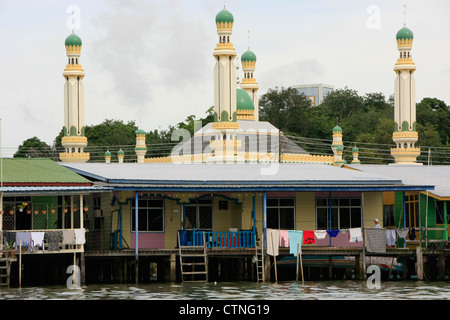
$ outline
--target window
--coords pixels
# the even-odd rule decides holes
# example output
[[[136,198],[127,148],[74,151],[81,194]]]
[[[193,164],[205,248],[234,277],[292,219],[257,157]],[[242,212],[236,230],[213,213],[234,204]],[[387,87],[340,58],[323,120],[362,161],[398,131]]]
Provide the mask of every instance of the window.
[[[331,198],[331,218],[330,213],[329,198],[316,198],[316,225],[318,230],[326,230],[341,229],[361,227],[362,211],[362,205],[361,198]]]
[[[419,227],[419,198],[418,194],[406,194],[405,192],[405,211],[406,223],[406,227]]]
[[[435,200],[435,210],[436,224],[443,224],[445,223],[444,216],[445,211],[444,208],[444,201],[441,201]]]
[[[200,199],[196,200],[191,200],[189,204],[185,206],[185,218],[186,216],[185,227],[187,229],[191,229],[212,230],[213,226],[212,218],[213,214],[213,199]]]
[[[267,198],[267,227],[275,229],[295,229],[295,198]]]
[[[395,227],[395,206],[393,205],[384,205],[383,208],[383,226],[386,227]]]
[[[139,199],[138,202],[138,231],[164,231],[164,199]],[[131,210],[132,224],[132,231],[136,231],[135,210],[135,203],[133,202]]]

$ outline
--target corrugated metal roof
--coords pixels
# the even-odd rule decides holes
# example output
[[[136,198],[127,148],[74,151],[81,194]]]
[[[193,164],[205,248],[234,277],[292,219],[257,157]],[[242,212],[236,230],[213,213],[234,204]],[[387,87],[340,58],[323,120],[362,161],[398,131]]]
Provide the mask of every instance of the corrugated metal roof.
[[[383,176],[321,164],[284,163],[258,164],[200,164],[148,163],[139,164],[135,163],[87,163],[83,164],[71,163],[62,163],[67,167],[80,174],[117,186],[141,187],[180,188],[231,188],[235,187],[262,188],[266,189],[279,187],[284,189],[305,187],[314,188],[321,188],[321,186],[341,186],[348,189],[354,186],[368,187],[375,186],[388,186],[392,187],[403,185],[401,180]],[[420,183],[420,188],[425,189]]]
[[[75,183],[90,183],[90,181],[83,177],[49,159],[31,158],[2,158],[3,174],[3,183],[6,184],[10,183],[37,184],[55,184],[62,183],[66,184]]]
[[[13,194],[25,194],[29,195],[38,194],[47,194],[51,193],[62,194],[78,194],[82,193],[103,192],[107,192],[113,190],[109,187],[91,186],[57,186],[47,187],[31,186],[29,187],[0,187],[0,191],[9,196]]]
[[[373,174],[375,173],[381,176],[388,177],[395,179],[401,179],[406,184],[422,184],[431,185],[435,187],[431,193],[439,197],[450,197],[450,166],[436,165],[438,166],[412,165],[349,165],[349,167],[359,170],[364,173]]]

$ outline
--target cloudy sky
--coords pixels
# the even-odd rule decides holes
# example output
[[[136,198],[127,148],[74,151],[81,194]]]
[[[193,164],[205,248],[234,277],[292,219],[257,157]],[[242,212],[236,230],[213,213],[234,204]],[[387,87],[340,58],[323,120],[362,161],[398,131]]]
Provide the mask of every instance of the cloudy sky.
[[[24,140],[36,136],[51,145],[63,126],[63,72],[66,62],[64,40],[71,32],[68,27],[71,5],[79,8],[79,25],[75,31],[82,39],[83,47],[80,61],[86,74],[84,81],[85,89],[86,125],[100,124],[105,119],[134,120],[142,130],[164,129],[184,120],[189,115],[203,117],[207,109],[213,105],[213,51],[218,40],[215,24],[215,16],[225,5],[235,18],[232,40],[239,56],[249,48],[257,55],[256,78],[260,86],[260,96],[270,88],[315,83],[329,84],[339,88],[347,86],[362,95],[372,92],[383,92],[387,97],[393,93],[394,74],[393,69],[397,56],[395,34],[404,24],[404,5],[406,5],[406,24],[414,33],[413,55],[416,67],[417,102],[426,97],[436,97],[450,105],[450,18],[450,0],[320,0],[316,1],[296,0],[136,0],[42,0],[38,1],[0,0],[0,97],[1,139],[4,157],[13,154]]]

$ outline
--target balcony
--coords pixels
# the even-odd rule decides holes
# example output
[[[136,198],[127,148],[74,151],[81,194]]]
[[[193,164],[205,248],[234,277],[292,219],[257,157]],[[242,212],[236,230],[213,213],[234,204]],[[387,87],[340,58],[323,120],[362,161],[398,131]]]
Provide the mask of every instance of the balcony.
[[[207,231],[192,229],[194,230],[179,230],[180,244],[182,246],[203,246],[205,241],[207,248],[255,248],[255,232],[252,230],[230,231]]]

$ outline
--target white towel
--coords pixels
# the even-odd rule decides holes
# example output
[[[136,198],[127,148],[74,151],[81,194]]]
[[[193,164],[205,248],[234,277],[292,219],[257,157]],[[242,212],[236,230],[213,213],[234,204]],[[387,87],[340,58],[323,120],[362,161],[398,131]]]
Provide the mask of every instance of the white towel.
[[[397,234],[395,229],[386,229],[386,245],[389,246],[396,246]]]
[[[315,230],[314,233],[317,240],[325,239],[327,234],[327,231],[325,230]]]
[[[280,240],[279,230],[275,229],[266,229],[267,241],[267,254],[274,256],[278,256],[279,254],[279,238]]]
[[[85,229],[75,229],[75,244],[85,244]]]
[[[31,239],[33,243],[34,246],[39,246],[43,247],[43,244],[45,232],[31,232]]]
[[[361,242],[362,240],[362,235],[361,228],[351,228],[349,229],[350,233],[350,241],[348,242]]]
[[[63,235],[63,244],[74,244],[75,242],[75,234],[73,229],[71,230],[64,230],[62,231]]]

